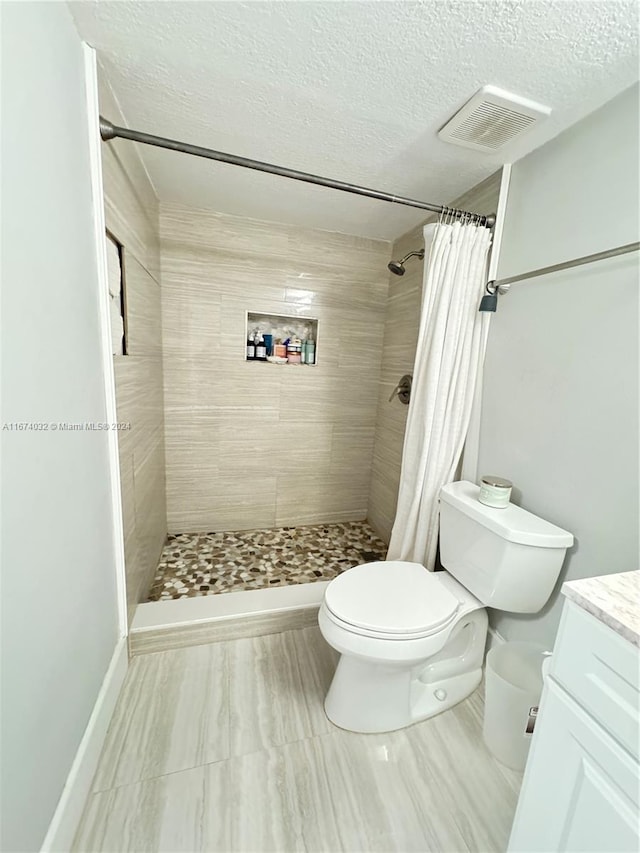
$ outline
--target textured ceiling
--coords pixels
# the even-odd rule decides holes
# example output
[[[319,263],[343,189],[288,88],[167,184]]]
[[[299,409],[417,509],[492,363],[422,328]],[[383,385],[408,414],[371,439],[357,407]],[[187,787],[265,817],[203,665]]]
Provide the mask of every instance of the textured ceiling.
[[[635,1],[541,0],[379,2],[73,2],[69,4],[82,37],[96,48],[129,127],[378,189],[439,203],[449,201],[496,170],[504,158],[451,146],[437,139],[437,130],[480,87],[488,82],[551,106],[554,114],[506,154],[510,162],[537,147],[632,84],[638,77],[637,8]],[[160,199],[229,213],[387,239],[395,238],[425,217],[422,212],[143,146],[139,150]]]

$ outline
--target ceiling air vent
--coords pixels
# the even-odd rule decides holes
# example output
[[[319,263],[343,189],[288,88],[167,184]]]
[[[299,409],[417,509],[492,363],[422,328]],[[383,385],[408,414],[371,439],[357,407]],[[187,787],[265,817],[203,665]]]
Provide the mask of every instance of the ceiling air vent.
[[[510,93],[493,86],[487,85],[474,95],[438,132],[438,137],[447,142],[485,152],[497,152],[529,131],[551,113],[551,108]]]

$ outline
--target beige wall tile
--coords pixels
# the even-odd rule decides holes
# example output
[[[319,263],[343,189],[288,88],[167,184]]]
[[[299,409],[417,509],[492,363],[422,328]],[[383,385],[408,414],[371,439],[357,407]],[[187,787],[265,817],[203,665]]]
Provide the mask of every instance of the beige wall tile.
[[[152,582],[167,533],[166,517],[164,439],[159,433],[157,442],[139,465],[134,468],[135,509],[135,521],[140,554],[139,600],[143,599]]]
[[[105,191],[105,215],[107,229],[115,236],[118,241],[130,251],[155,279],[159,281],[158,250],[157,218],[142,202],[136,192],[129,177],[113,147],[113,142],[103,142],[101,147],[103,170],[103,183]]]
[[[119,422],[130,424],[130,429],[119,431],[119,444],[120,454],[133,454],[137,464],[142,462],[158,440],[158,435],[163,433],[163,397],[161,363],[156,359],[121,356],[114,359],[116,386],[116,405]]]
[[[180,242],[180,238],[167,232],[173,225],[173,220],[162,218],[162,262],[163,284],[165,275],[169,285],[174,281],[190,282],[201,286],[213,283],[213,291],[223,296],[241,299],[245,291],[254,289],[258,280],[260,284],[260,290],[264,299],[283,300],[286,281],[286,265],[280,256],[262,258],[258,255],[244,255],[240,253],[230,253],[220,249],[205,247],[196,255],[191,247]]]
[[[172,409],[167,411],[165,418],[165,449],[168,466],[174,472],[180,472],[195,477],[199,476],[199,472],[210,474],[217,474],[219,470],[219,455],[211,450],[217,447],[219,443],[221,419],[217,410],[209,408],[199,409]],[[172,478],[168,475],[167,479],[170,485]]]
[[[376,275],[380,273],[380,269],[385,267],[389,259],[390,243],[372,239],[312,229],[290,228],[289,234],[288,259],[296,268],[303,269],[305,264],[313,263],[323,267],[329,272],[336,270],[343,272],[348,269],[361,276],[367,271]]]
[[[221,413],[245,413],[248,418],[255,410],[262,410],[265,417],[278,414],[282,369],[278,365],[248,363],[244,359],[244,345],[236,357],[226,356],[214,362],[200,358],[171,358],[170,354],[166,354],[164,371],[166,416],[174,409],[214,409]]]
[[[169,278],[163,278],[162,297],[162,312],[164,316],[167,333],[164,340],[164,350],[169,364],[175,359],[197,359],[213,365],[222,354],[220,327],[221,297],[209,286],[208,282],[197,282],[173,275]]]
[[[225,253],[234,252],[243,258],[254,254],[260,258],[264,255],[286,258],[289,235],[289,226],[247,218],[218,213],[214,211],[188,208],[180,205],[162,204],[162,212],[164,223],[162,231],[163,251],[165,243],[169,247],[176,244],[191,249],[197,256],[218,249]]]
[[[391,479],[378,471],[372,470],[370,493],[367,515],[367,520],[382,541],[389,542],[394,521],[399,482],[399,466],[398,469],[398,477]],[[375,501],[370,500],[374,494]]]
[[[120,432],[118,436],[119,442],[119,452],[121,460],[124,455],[133,456],[134,430],[140,419],[137,373],[135,362],[126,356],[115,356],[114,361],[114,368],[117,416],[120,423],[131,424],[131,428]]]
[[[372,454],[388,281],[386,266],[391,252],[388,243],[163,205],[161,209],[164,384],[169,526],[172,532],[267,527],[276,523],[299,524],[365,517]],[[316,367],[298,367],[245,362],[246,311],[319,319]],[[349,463],[360,469],[356,479],[344,473]]]
[[[359,477],[370,474],[375,435],[375,426],[356,426],[334,425],[332,430],[331,455],[328,473],[332,476],[342,476],[346,473],[351,472],[357,473]]]
[[[220,454],[219,469],[222,475],[239,474],[249,479],[258,471],[262,475],[276,476],[285,475],[313,476],[314,472],[326,470],[330,466],[331,452],[331,430],[317,430],[305,422],[283,425],[278,421],[266,429],[264,424],[257,420],[240,430],[229,424],[221,425],[219,450]]]
[[[366,515],[370,476],[370,470],[359,472],[346,471],[338,475],[325,474],[318,472],[311,476],[289,475],[279,475],[278,480],[276,518],[276,527],[285,526],[306,525],[364,519]]]
[[[284,423],[303,420],[316,425],[346,424],[368,426],[375,423],[374,413],[377,405],[379,372],[379,359],[374,359],[370,370],[354,364],[336,368],[330,367],[323,369],[321,362],[317,370],[310,368],[289,370],[292,379],[287,375],[282,384],[280,400],[280,420]]]
[[[275,508],[276,478],[260,476],[258,467],[253,476],[241,478],[208,474],[205,470],[198,478],[176,473],[169,465],[167,475],[171,485],[167,493],[167,508],[169,532],[211,532],[215,531],[270,528],[275,526]]]
[[[127,599],[128,620],[130,624],[138,603],[139,581],[142,571],[135,519],[135,501],[133,456],[129,454],[125,456],[121,453],[120,460],[121,499],[123,516],[125,561],[127,572],[127,583],[126,587]]]

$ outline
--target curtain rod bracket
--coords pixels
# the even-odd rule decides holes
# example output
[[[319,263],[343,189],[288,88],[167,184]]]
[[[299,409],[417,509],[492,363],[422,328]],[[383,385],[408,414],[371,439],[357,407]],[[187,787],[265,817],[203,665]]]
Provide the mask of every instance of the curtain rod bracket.
[[[117,137],[115,128],[113,124],[107,120],[100,116],[99,123],[100,134],[103,141],[108,141]]]

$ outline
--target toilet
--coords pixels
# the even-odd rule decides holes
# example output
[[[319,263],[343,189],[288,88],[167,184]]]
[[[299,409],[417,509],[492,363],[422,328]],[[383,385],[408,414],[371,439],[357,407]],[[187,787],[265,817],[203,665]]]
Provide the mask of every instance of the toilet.
[[[325,703],[326,716],[336,725],[349,731],[370,733],[397,730],[447,710],[471,694],[481,680],[487,629],[487,607],[518,613],[535,613],[545,605],[556,583],[567,549],[574,543],[572,534],[512,504],[505,508],[488,507],[478,501],[479,487],[467,481],[448,484],[440,492],[440,556],[445,571],[432,573],[419,564],[400,561],[372,562],[349,569],[328,584],[319,613],[319,627],[326,641],[341,654]]]

